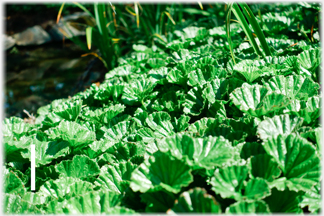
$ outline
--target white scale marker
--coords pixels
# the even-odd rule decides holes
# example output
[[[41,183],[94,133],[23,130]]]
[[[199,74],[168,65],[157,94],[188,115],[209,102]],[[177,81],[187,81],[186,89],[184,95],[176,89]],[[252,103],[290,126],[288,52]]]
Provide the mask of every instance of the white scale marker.
[[[33,143],[31,146],[31,191],[35,191],[35,146]]]

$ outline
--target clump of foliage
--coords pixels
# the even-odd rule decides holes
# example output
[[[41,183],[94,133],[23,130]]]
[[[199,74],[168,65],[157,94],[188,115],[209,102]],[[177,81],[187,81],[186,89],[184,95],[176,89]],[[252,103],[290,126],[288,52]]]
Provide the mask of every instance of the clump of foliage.
[[[302,40],[294,29],[295,22],[285,22],[289,19],[296,20],[305,9],[316,10],[315,5],[300,5],[284,19],[274,19],[286,11],[286,7],[278,5],[271,12],[273,17],[263,23],[279,22],[285,23],[277,32],[289,32],[285,35],[273,34],[274,28],[263,28],[269,45],[272,55],[261,58],[256,55],[252,46],[244,38],[245,34],[238,23],[231,23],[232,44],[236,65],[229,51],[225,25],[210,28],[197,26],[192,26],[171,32],[173,40],[169,43],[150,46],[138,44],[133,46],[133,52],[118,60],[119,65],[106,74],[105,81],[98,86],[94,84],[88,89],[75,95],[69,99],[61,99],[39,109],[35,124],[31,125],[16,117],[5,119],[2,127],[5,162],[3,166],[4,192],[4,213],[27,214],[107,214],[166,213],[170,214],[185,213],[300,213],[304,212],[319,213],[321,205],[321,125],[319,121],[321,96],[318,75],[321,68],[321,51],[317,28],[313,28],[312,41]],[[36,192],[30,192],[30,144],[36,144]]]

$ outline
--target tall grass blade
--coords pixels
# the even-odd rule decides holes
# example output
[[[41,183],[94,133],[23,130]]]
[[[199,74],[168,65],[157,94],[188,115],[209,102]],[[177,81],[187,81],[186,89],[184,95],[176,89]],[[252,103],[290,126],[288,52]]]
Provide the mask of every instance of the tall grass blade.
[[[57,20],[56,23],[58,23],[61,17],[62,12],[65,4],[65,2],[63,3],[62,4],[60,8],[57,16]]]
[[[228,3],[226,17],[226,32],[229,45],[229,47],[232,59],[233,59],[234,64],[236,64],[235,58],[232,45],[230,30],[231,11],[233,3]]]
[[[86,8],[81,4],[77,2],[72,2],[85,12],[89,14],[92,18],[94,18],[93,14]]]
[[[253,13],[247,4],[243,2],[242,2],[240,3],[239,3],[243,11],[248,20],[251,25],[254,32],[258,38],[262,47],[264,52],[265,52],[266,56],[272,56],[271,52],[269,48],[262,30],[261,29]]]
[[[92,33],[93,27],[87,27],[86,30],[86,38],[87,44],[89,51],[91,49],[92,35]]]
[[[138,7],[138,3],[135,2],[134,6],[136,17],[137,28],[139,28],[139,14]]]
[[[232,8],[232,10],[234,14],[240,23],[245,33],[248,38],[248,39],[257,55],[264,57],[264,55],[259,48],[254,38],[247,22],[242,12],[239,7],[236,3],[233,3]]]
[[[201,2],[199,1],[198,0],[199,7],[200,5],[201,10],[203,10],[203,6]]]

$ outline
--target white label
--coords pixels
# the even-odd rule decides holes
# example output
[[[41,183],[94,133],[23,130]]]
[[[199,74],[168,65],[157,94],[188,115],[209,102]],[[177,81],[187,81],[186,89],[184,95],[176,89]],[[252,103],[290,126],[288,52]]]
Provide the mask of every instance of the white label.
[[[31,191],[35,191],[35,146],[33,143],[31,146]]]

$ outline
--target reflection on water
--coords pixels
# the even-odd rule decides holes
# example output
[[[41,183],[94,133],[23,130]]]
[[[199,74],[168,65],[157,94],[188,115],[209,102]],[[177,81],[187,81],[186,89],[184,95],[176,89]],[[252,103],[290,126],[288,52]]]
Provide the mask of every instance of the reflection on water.
[[[89,56],[81,57],[85,52],[71,42],[67,43],[58,42],[36,47],[18,48],[14,48],[10,51],[7,51],[5,65],[6,76],[5,77],[5,117],[15,116],[26,117],[26,114],[22,111],[25,109],[30,113],[36,115],[37,109],[41,106],[45,105],[58,98],[65,98],[72,94],[71,91],[78,81],[77,79],[83,74],[89,62],[93,57]]]

